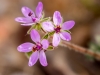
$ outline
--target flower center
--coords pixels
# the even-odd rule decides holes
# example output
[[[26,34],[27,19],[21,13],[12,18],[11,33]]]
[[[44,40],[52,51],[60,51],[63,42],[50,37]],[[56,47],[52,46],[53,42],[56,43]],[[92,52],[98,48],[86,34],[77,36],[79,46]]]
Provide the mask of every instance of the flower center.
[[[58,33],[60,32],[61,28],[60,26],[56,26],[56,28],[54,28],[55,32]]]
[[[34,13],[31,12],[29,12],[28,16],[30,16]]]
[[[35,22],[37,20],[34,18],[32,18],[32,21]]]
[[[33,48],[33,51],[37,51],[35,50],[39,51],[42,50],[42,44],[41,43],[37,43]]]

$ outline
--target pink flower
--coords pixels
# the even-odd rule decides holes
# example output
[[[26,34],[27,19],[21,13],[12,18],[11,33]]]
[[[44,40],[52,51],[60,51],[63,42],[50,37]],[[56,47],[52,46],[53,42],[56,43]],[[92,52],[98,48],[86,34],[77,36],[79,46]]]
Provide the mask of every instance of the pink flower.
[[[67,21],[63,23],[62,24],[62,20],[63,20],[61,15],[59,11],[55,11],[53,16],[53,20],[54,24],[53,23],[49,21],[45,22],[42,23],[42,28],[46,31],[51,32],[55,32],[53,36],[53,42],[52,40],[53,46],[58,46],[58,44],[59,44],[61,39],[68,41],[72,40],[71,39],[71,35],[66,31],[69,31],[75,24],[75,22],[73,20]]]
[[[27,42],[28,43],[24,43],[19,46],[17,47],[19,48],[17,48],[19,52],[29,52],[33,50],[34,51],[31,56],[30,56],[28,65],[31,66],[32,66],[37,62],[38,58],[39,58],[41,65],[46,66],[47,66],[47,62],[45,52],[44,51],[48,48],[49,44],[48,40],[44,39],[41,41],[40,42],[40,37],[39,33],[35,30],[32,30],[30,34],[31,38],[35,43],[35,44]]]
[[[23,24],[20,25],[29,26],[39,22],[43,15],[42,14],[43,6],[42,2],[39,2],[36,8],[35,13],[33,11],[27,7],[22,7],[21,12],[22,10],[22,12],[25,17],[17,17],[15,20],[15,21],[23,23]],[[35,15],[36,12],[36,17]]]

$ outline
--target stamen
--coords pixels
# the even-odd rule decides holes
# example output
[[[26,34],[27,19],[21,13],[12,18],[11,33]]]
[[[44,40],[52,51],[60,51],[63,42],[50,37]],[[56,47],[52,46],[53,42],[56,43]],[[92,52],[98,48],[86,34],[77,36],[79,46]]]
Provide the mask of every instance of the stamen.
[[[38,50],[36,51],[42,50],[42,44],[41,43],[37,43],[33,48],[33,51],[35,51]]]
[[[29,12],[28,16],[30,16],[34,13],[31,12]]]
[[[58,26],[54,29],[56,33],[59,33],[61,29],[61,28],[62,27]]]
[[[32,21],[35,22],[36,21],[35,17],[34,20],[32,17]]]

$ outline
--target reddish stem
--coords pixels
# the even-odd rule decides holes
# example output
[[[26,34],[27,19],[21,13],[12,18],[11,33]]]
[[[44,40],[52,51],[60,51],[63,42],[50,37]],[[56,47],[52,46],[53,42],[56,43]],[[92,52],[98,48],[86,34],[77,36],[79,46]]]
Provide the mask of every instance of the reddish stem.
[[[82,47],[69,42],[63,41],[62,41],[61,45],[69,48],[77,52],[79,52],[83,54],[87,54],[92,56],[98,60],[100,60],[100,53],[96,53],[91,50],[87,49]]]

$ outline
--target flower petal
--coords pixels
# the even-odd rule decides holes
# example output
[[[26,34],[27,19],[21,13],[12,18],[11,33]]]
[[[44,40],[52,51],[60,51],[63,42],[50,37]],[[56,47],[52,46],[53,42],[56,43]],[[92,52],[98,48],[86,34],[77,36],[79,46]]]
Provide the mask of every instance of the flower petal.
[[[39,57],[39,53],[40,52],[36,51],[30,56],[28,65],[31,66],[33,66],[37,61]]]
[[[38,4],[36,8],[36,11],[35,11],[38,18],[41,18],[42,16],[43,6],[42,2],[38,2]]]
[[[47,49],[49,45],[49,44],[48,40],[44,39],[41,41],[42,46],[43,44],[43,49]]]
[[[62,17],[59,11],[55,11],[53,17],[53,21],[55,25],[60,25],[62,22]]]
[[[23,26],[30,26],[36,24],[34,23],[28,23],[24,24],[20,24]]]
[[[17,47],[17,50],[20,52],[30,52],[32,49],[34,45],[35,44],[30,43],[26,42],[28,43],[24,43]]]
[[[71,35],[67,32],[62,32],[61,34],[60,32],[60,36],[63,40],[70,41],[71,39]]]
[[[75,24],[75,22],[73,21],[67,21],[63,23],[62,28],[64,30],[68,30],[72,28]]]
[[[54,33],[53,39],[52,44],[53,42],[53,46],[56,46],[54,47],[58,46],[59,42],[60,44],[60,35],[56,33]]]
[[[53,26],[52,22],[43,22],[42,25],[43,30],[46,31],[50,32],[54,31],[54,24]]]
[[[32,30],[31,30],[30,34],[31,38],[35,43],[40,42],[40,36],[38,32],[34,29]]]
[[[22,7],[21,12],[22,10],[23,15],[26,17],[31,17],[29,16],[34,17],[35,17],[35,14],[34,13],[30,8],[26,7]]]
[[[14,21],[25,23],[32,23],[32,20],[30,18],[18,17],[14,19],[16,20]]]
[[[44,50],[42,50],[40,51],[40,55],[39,59],[42,66],[47,66],[48,64],[46,58],[46,54],[45,56]]]

